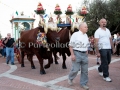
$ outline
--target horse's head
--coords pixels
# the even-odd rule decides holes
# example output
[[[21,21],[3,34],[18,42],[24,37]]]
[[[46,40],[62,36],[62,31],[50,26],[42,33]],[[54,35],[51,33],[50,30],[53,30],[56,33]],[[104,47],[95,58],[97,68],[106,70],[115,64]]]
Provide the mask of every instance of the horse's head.
[[[50,29],[48,29],[48,32],[46,34],[48,42],[49,43],[55,43],[60,41],[60,37],[58,35],[57,31],[54,31]]]
[[[45,27],[45,25],[43,29],[43,27],[40,27],[41,29],[40,28],[41,32],[45,32],[46,34],[46,38],[47,36],[48,43],[54,43],[59,42],[60,38],[58,35],[57,30],[57,29],[50,28],[52,29],[48,28],[50,27]]]
[[[79,24],[81,23],[77,22],[74,22],[71,26],[71,34],[73,34],[75,32],[79,31]]]

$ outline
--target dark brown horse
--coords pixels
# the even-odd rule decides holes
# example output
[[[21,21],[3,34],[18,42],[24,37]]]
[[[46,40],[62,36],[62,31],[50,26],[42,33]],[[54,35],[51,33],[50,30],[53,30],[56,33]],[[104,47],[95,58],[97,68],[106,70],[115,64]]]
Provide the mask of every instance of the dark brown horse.
[[[21,67],[24,67],[24,56],[26,52],[28,60],[31,62],[31,68],[34,69],[35,69],[35,66],[33,62],[33,55],[35,54],[37,57],[39,61],[40,65],[40,74],[45,74],[45,71],[43,67],[43,59],[48,59],[48,64],[44,66],[46,67],[44,68],[49,68],[51,63],[52,57],[52,52],[47,50],[48,49],[36,43],[37,37],[38,32],[44,32],[44,28],[40,27],[37,27],[37,28],[26,31],[22,31],[21,33],[20,40],[21,44],[20,42],[21,56]],[[48,30],[46,36],[47,36],[48,44],[56,43],[57,40],[59,40],[59,36],[58,38],[57,33],[56,31]],[[51,48],[50,46],[49,48]]]
[[[69,45],[68,45],[70,38],[70,30],[68,28],[65,28],[61,29],[58,33],[59,38],[60,36],[60,40],[57,44],[57,47],[52,49],[55,61],[55,64],[58,64],[57,57],[57,55],[56,55],[58,51],[60,55],[62,55],[63,60],[62,67],[63,69],[67,69],[65,61],[66,61],[66,53],[69,57],[71,55],[69,49]]]
[[[69,47],[68,43],[69,45],[70,38],[73,33],[78,31],[78,30],[76,27],[73,32],[70,27],[65,27],[67,28],[62,28],[58,33],[59,38],[60,36],[60,40],[57,44],[57,47],[53,49],[52,49],[55,61],[55,64],[58,64],[57,58],[58,60],[57,53],[58,51],[60,55],[62,55],[63,60],[62,67],[63,69],[67,69],[65,61],[66,61],[66,53],[69,57],[71,55],[70,52]]]

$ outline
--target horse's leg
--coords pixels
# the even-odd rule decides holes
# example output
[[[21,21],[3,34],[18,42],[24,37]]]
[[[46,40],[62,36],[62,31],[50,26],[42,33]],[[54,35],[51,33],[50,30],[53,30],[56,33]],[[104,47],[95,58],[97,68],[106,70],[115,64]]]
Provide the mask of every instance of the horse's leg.
[[[51,63],[52,60],[53,62],[52,53],[50,50],[48,53],[48,64],[47,64],[43,67],[46,69],[50,67]]]
[[[16,53],[15,54],[17,59],[20,65],[21,63],[20,52],[18,48],[16,48]]]
[[[60,59],[58,55],[57,54],[56,52],[56,56],[57,60]]]
[[[24,62],[24,58],[25,54],[24,56],[24,51],[21,51],[21,67],[25,67]]]
[[[46,73],[43,67],[43,60],[39,53],[37,53],[39,52],[35,53],[39,61],[40,65],[40,74],[43,75],[41,74],[46,74]]]
[[[57,60],[57,52],[55,51],[53,51],[53,55],[55,60],[55,64],[59,64]]]
[[[62,52],[62,56],[63,60],[62,67],[63,69],[67,69],[65,61],[66,61],[66,56],[64,52]]]
[[[36,69],[34,64],[33,61],[33,56],[34,55],[31,54],[27,55],[27,57],[28,61],[29,60],[31,64],[31,68],[34,69]]]
[[[51,60],[50,64],[53,64],[53,57],[51,57],[51,59],[50,62]],[[54,52],[53,50],[52,53]],[[53,53],[53,55],[54,55],[54,54]]]
[[[53,57],[51,57],[50,62],[50,64],[53,64]]]

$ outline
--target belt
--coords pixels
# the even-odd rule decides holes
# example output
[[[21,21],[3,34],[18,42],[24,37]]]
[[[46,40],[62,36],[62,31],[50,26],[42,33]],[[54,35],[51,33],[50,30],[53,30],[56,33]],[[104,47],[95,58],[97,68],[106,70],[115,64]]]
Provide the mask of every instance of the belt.
[[[9,46],[11,47],[6,47],[9,48],[13,48],[13,46]]]
[[[83,53],[86,53],[86,51],[85,51],[73,50],[75,51]]]
[[[7,46],[5,47],[12,48],[13,48],[13,45],[9,46]]]

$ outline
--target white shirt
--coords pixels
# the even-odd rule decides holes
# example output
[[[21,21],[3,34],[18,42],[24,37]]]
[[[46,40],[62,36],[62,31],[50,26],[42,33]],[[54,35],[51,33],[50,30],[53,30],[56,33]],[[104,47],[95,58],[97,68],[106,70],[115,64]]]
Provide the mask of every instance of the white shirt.
[[[71,37],[69,44],[69,46],[73,47],[73,50],[83,51],[87,51],[88,49],[89,42],[87,34],[83,34],[80,30],[77,32],[73,33],[73,35]]]
[[[94,37],[99,39],[98,44],[99,50],[102,49],[111,49],[110,39],[111,35],[110,31],[108,31],[110,30],[106,28],[106,30],[101,29],[103,28],[98,28],[95,33],[94,36]]]

